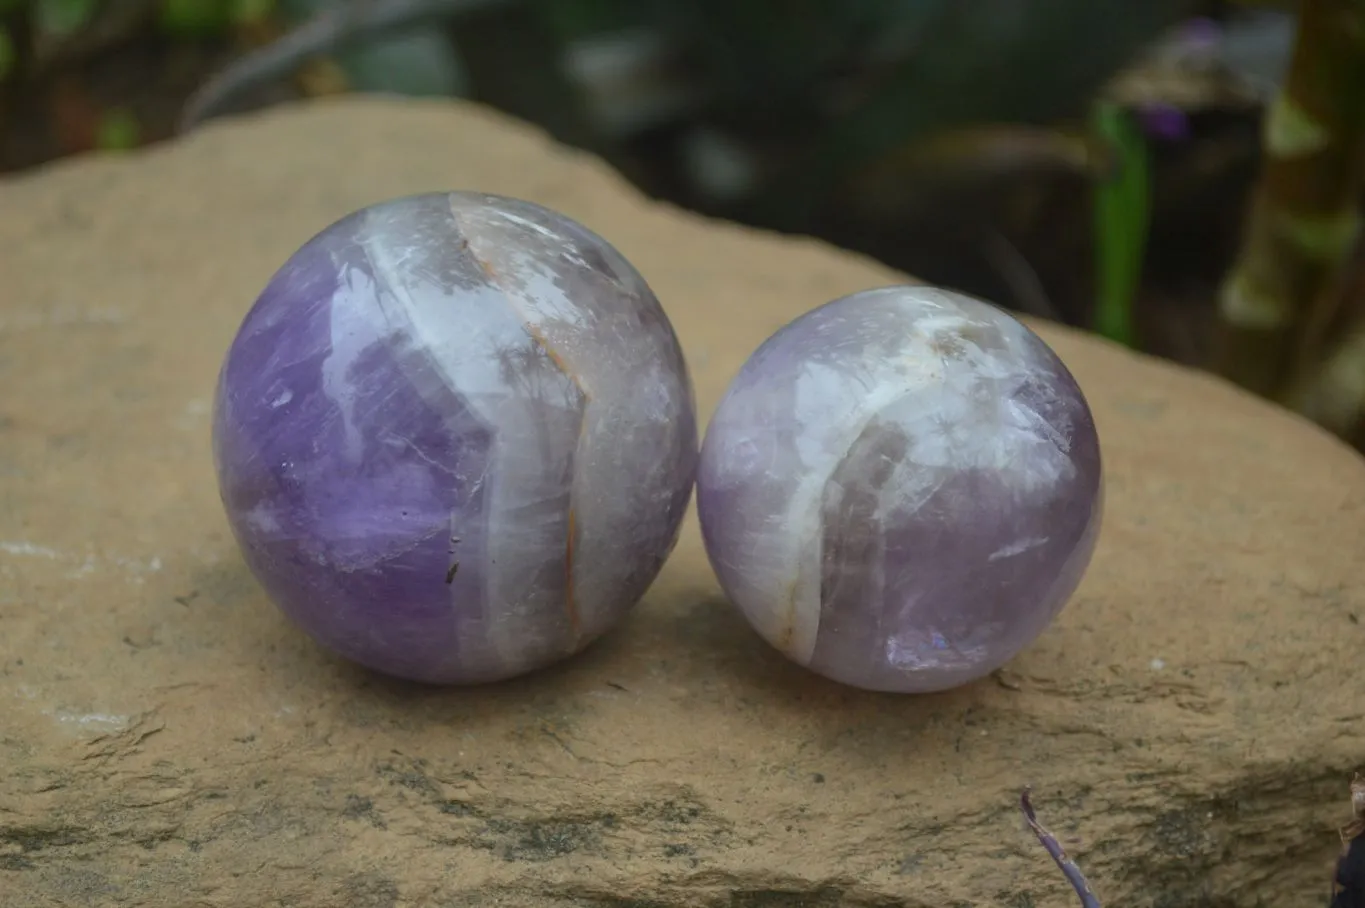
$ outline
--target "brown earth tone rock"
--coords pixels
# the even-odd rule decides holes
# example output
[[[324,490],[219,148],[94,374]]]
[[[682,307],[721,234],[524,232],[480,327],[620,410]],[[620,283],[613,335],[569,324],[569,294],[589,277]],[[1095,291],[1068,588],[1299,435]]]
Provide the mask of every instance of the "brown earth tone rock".
[[[915,698],[863,694],[817,679],[771,653],[719,597],[692,522],[664,573],[631,621],[576,661],[530,678],[484,690],[428,691],[374,677],[323,654],[266,603],[233,547],[218,504],[208,448],[207,406],[219,360],[247,307],[274,269],[313,232],[355,207],[400,194],[459,186],[527,197],[579,218],[614,241],[656,287],[687,346],[705,416],[744,357],[782,322],[834,296],[901,277],[813,242],[761,235],[645,202],[596,162],[553,146],[535,132],[479,110],[439,104],[350,99],[212,127],[179,144],[124,159],[80,160],[0,185],[0,905],[266,908],[808,906],[1064,905],[1074,898],[1016,813],[1019,788],[1032,783],[1038,808],[1111,905],[1311,906],[1325,903],[1350,772],[1365,763],[1365,687],[1358,668],[1365,637],[1365,465],[1320,431],[1223,385],[1055,328],[1042,329],[1090,394],[1106,447],[1109,499],[1101,548],[1080,593],[1046,636],[994,678],[948,694]]]

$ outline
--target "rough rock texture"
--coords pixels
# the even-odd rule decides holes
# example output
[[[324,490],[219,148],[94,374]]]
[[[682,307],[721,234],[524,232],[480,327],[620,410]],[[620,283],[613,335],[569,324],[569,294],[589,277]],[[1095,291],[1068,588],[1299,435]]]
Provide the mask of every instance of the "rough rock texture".
[[[748,354],[777,326],[823,301],[897,276],[815,243],[760,236],[645,203],[592,161],[554,149],[537,134],[479,111],[434,104],[350,100],[207,129],[179,145],[126,159],[81,161],[0,186],[0,900],[6,908],[65,905],[371,908],[477,906],[847,906],[1060,905],[1074,898],[1015,813],[1018,787],[1032,782],[1038,808],[1112,905],[1310,906],[1324,902],[1350,773],[1365,760],[1365,707],[1358,667],[1365,636],[1365,468],[1358,457],[1319,432],[1214,380],[1174,370],[1057,329],[1044,330],[1089,395],[1106,449],[1107,517],[1092,569],[1061,619],[997,675],[955,692],[912,698],[862,693],[817,678],[771,651],[719,597],[690,516],[675,554],[631,620],[564,667],[488,689],[434,692],[380,679],[323,654],[265,601],[230,540],[213,481],[206,416],[220,358],[246,308],[284,258],[323,225],[354,208],[400,193],[466,187],[527,197],[570,214],[614,241],[660,293],[691,359],[703,416]]]

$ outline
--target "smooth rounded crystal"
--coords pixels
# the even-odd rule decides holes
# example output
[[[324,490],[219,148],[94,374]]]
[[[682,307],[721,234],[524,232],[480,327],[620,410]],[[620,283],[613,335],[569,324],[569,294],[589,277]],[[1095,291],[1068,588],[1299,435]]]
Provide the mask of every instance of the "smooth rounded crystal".
[[[1100,526],[1103,496],[1100,447],[1091,413],[1077,382],[1047,344],[1004,310],[963,295],[927,287],[907,286],[864,291],[826,304],[780,329],[753,354],[728,389],[706,432],[697,479],[697,503],[706,550],[724,590],[762,637],[794,661],[844,684],[881,691],[924,692],[946,689],[980,678],[1007,662],[1039,636],[1072,595],[1090,561]]]
[[[572,655],[609,629],[637,603],[674,546],[693,486],[698,433],[690,378],[672,324],[641,276],[604,240],[563,215],[524,201],[473,193],[437,193],[393,200],[353,213],[309,240],[274,276],[242,324],[221,369],[214,414],[214,455],[226,514],[247,563],[274,602],[320,643],[363,665],[393,675],[433,683],[480,683],[522,674]]]

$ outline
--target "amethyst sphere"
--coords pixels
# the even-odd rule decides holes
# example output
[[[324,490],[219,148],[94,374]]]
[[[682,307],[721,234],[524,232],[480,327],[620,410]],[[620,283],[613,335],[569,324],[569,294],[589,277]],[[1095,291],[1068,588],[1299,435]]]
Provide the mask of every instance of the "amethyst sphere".
[[[697,502],[705,546],[723,589],[761,636],[791,659],[837,682],[878,691],[925,692],[950,688],[984,676],[1006,662],[1040,635],[1074,592],[1091,558],[1102,515],[1101,451],[1089,407],[1071,374],[1044,341],[1003,310],[961,295],[927,287],[904,286],[860,292],[827,304],[783,327],[756,351],[733,381],[706,431],[697,478]]]
[[[637,603],[674,546],[692,489],[699,443],[691,381],[672,324],[643,279],[608,243],[571,219],[531,203],[496,196],[453,192],[401,198],[358,211],[317,234],[279,269],[245,318],[221,368],[214,413],[214,453],[222,501],[246,562],[273,601],[319,643],[362,665],[396,676],[437,684],[482,683],[522,674],[574,654],[609,629]]]

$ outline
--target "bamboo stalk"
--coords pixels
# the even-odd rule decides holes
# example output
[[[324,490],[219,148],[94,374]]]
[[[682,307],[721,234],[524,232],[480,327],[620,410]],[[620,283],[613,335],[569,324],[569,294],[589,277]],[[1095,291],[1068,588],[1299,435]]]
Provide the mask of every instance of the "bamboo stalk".
[[[1360,231],[1359,197],[1365,170],[1365,0],[1301,0],[1295,45],[1288,73],[1265,118],[1261,172],[1252,199],[1240,252],[1221,289],[1214,369],[1244,387],[1268,397],[1279,397],[1294,375],[1319,356],[1323,333],[1333,318],[1336,296],[1329,291]]]

